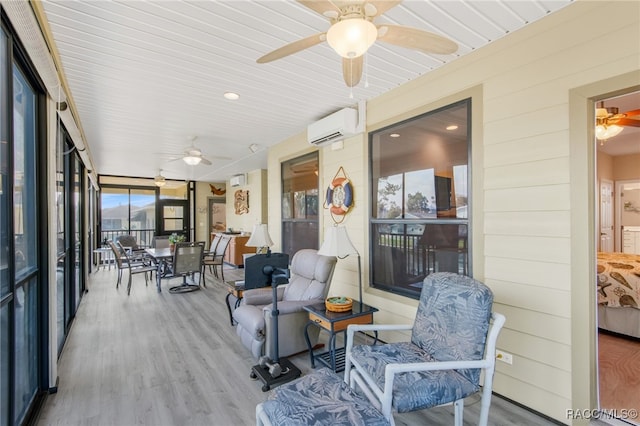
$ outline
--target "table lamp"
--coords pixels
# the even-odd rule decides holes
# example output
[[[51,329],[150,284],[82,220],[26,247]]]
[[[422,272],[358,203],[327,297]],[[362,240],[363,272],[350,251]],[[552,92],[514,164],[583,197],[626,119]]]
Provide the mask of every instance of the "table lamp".
[[[344,226],[339,225],[335,225],[326,229],[324,241],[318,252],[319,255],[328,256],[334,256],[339,259],[343,259],[353,254],[357,255],[358,263],[359,295],[359,301],[361,306],[363,302],[362,295],[361,257],[359,253],[352,243]]]
[[[256,254],[269,254],[270,250],[269,247],[274,244],[269,234],[267,224],[255,224],[253,230],[253,231],[249,239],[245,245],[249,247],[257,247]]]

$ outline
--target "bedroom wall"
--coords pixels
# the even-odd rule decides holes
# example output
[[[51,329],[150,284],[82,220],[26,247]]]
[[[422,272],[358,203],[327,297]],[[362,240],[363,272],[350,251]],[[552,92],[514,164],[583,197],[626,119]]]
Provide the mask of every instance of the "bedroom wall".
[[[613,157],[613,180],[629,180],[640,179],[640,154],[633,154],[631,155],[626,155]]]
[[[444,105],[450,100],[473,94],[472,188],[473,276],[487,283],[495,292],[495,310],[506,315],[507,322],[499,340],[499,348],[514,355],[512,365],[498,363],[494,391],[567,424],[567,408],[595,408],[593,290],[588,285],[594,257],[593,186],[596,169],[593,159],[593,116],[588,123],[589,105],[582,99],[575,108],[571,92],[576,88],[638,70],[640,45],[618,41],[640,39],[640,4],[636,2],[577,2],[492,44],[368,102],[367,111],[367,132]],[[368,173],[367,144],[363,135],[346,140],[342,151],[332,151],[328,146],[320,150],[321,188],[325,188],[339,166],[343,166],[355,186],[355,206],[346,223],[354,243],[363,257],[364,278],[367,283],[368,247]],[[414,319],[416,301],[367,288],[364,300],[380,309],[375,316],[376,322],[406,323]],[[310,151],[302,133],[269,150],[269,187],[279,188],[279,161]],[[353,259],[339,260],[331,292],[354,295],[356,278]],[[279,204],[269,204],[269,218],[279,218]],[[331,223],[325,211],[320,229]],[[280,199],[272,194],[271,201]]]
[[[596,174],[598,182],[603,179],[614,181],[614,157],[608,154],[601,152],[597,152],[597,170]]]

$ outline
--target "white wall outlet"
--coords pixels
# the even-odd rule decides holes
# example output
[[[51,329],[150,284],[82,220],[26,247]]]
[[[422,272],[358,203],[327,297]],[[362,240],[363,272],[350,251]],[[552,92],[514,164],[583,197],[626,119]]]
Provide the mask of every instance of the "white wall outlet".
[[[504,352],[500,350],[496,350],[496,359],[511,365],[513,364],[513,355],[509,353]]]

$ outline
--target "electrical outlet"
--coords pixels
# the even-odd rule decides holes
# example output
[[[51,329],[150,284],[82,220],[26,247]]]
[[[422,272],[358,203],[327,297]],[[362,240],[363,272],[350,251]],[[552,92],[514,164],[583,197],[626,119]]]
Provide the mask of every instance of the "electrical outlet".
[[[496,359],[511,365],[513,364],[513,355],[509,353],[504,352],[500,350],[496,350]]]

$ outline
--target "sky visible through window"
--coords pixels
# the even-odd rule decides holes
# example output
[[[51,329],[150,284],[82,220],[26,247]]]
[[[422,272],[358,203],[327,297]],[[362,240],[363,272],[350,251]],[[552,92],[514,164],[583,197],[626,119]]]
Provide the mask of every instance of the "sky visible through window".
[[[101,206],[103,209],[108,208],[116,207],[120,205],[127,205],[129,202],[129,194],[109,194],[103,193],[101,198],[102,204]],[[134,206],[140,207],[154,203],[154,199],[148,195],[132,194],[130,198],[131,205]]]

